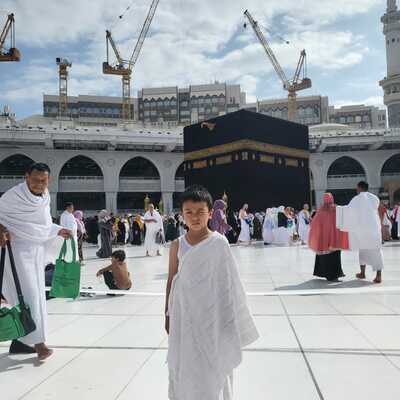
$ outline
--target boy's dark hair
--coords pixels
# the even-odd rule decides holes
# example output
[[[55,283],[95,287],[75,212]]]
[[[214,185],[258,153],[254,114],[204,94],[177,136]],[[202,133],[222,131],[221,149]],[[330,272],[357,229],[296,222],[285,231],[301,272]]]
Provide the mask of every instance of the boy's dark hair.
[[[121,262],[125,261],[126,257],[126,255],[124,251],[122,250],[117,250],[112,253],[112,257],[116,259],[120,262]]]
[[[70,207],[74,205],[73,204],[72,202],[66,202],[64,205],[64,210],[65,210]]]
[[[368,183],[364,181],[360,181],[357,185],[357,187],[364,191],[368,191],[369,187],[369,184]]]
[[[48,165],[44,163],[39,163],[33,162],[35,163],[30,164],[26,171],[26,174],[30,175],[34,170],[41,172],[48,172],[49,176],[50,174],[50,169]]]
[[[208,190],[204,187],[200,185],[193,185],[189,187],[182,193],[180,200],[181,200],[181,208],[183,208],[183,204],[187,201],[200,202],[204,202],[206,203],[209,210],[212,210],[213,206],[213,200],[211,195]]]

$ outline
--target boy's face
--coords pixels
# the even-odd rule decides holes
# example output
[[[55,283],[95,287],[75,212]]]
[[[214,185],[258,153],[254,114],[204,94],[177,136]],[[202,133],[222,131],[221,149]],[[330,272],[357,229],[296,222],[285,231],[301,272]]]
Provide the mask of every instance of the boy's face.
[[[206,202],[196,202],[189,200],[185,201],[182,207],[183,217],[186,223],[190,230],[194,231],[198,231],[207,227],[208,222],[211,217],[212,211],[208,207]]]

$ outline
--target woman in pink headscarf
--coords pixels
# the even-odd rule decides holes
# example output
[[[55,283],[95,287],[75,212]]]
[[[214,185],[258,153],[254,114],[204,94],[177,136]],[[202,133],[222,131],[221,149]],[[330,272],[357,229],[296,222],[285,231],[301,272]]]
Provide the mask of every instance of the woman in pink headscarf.
[[[83,249],[82,251],[83,242],[85,238],[86,234],[86,230],[85,225],[83,219],[83,212],[78,210],[74,212],[74,216],[77,223],[78,248],[79,260],[80,261],[82,266],[83,260]]]
[[[341,250],[345,250],[349,249],[349,241],[347,232],[339,231],[336,227],[336,207],[332,193],[325,193],[323,200],[323,204],[318,210],[311,223],[309,237],[309,248],[316,253],[314,276],[323,277],[330,281],[336,281],[340,277],[345,276],[342,270],[341,263]]]

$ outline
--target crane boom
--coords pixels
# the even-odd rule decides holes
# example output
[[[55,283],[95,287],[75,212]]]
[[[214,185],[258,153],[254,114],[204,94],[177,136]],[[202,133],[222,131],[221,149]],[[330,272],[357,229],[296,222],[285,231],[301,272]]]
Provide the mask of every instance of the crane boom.
[[[129,61],[129,69],[132,69],[135,64],[137,60],[148,32],[149,29],[157,8],[159,1],[160,0],[153,0],[151,5],[147,16],[145,21],[143,25],[137,42],[131,57]]]
[[[14,14],[9,14],[5,25],[2,30],[0,36],[0,61],[20,61],[21,57],[19,50],[15,48],[15,29],[14,27],[15,23]],[[7,37],[11,31],[11,45],[9,50],[7,51],[3,48]]]
[[[306,57],[306,51],[303,49],[301,53],[294,76],[292,84],[297,84],[300,76],[300,74],[303,69]]]
[[[14,14],[9,14],[7,18],[7,20],[5,26],[4,26],[0,36],[0,51],[2,51],[6,38],[9,32],[13,25],[14,21]]]
[[[152,0],[150,8],[133,51],[131,58],[127,62],[122,58],[113,39],[110,31],[106,30],[106,39],[107,61],[103,63],[103,74],[110,74],[122,76],[122,116],[123,120],[127,120],[131,119],[132,113],[132,107],[130,93],[130,84],[132,72],[138,58],[157,8],[159,0]],[[117,65],[110,65],[109,60],[109,45],[110,43],[117,60]]]
[[[108,54],[108,43],[110,43],[112,47],[115,54],[115,56],[119,65],[121,66],[123,65],[123,61],[121,57],[114,41],[111,34],[111,31],[107,30],[106,31],[106,37],[107,55],[107,59],[109,59]]]
[[[274,54],[267,40],[260,29],[257,22],[252,17],[247,9],[244,13],[251,25],[273,66],[283,83],[283,88],[288,91],[288,119],[291,121],[296,121],[297,115],[297,111],[296,100],[297,92],[311,87],[312,83],[309,78],[305,77],[306,71],[306,51],[302,49],[293,79],[289,81]],[[300,75],[303,70],[303,76],[300,81]]]
[[[289,86],[289,82],[287,78],[285,73],[279,63],[274,53],[267,40],[260,29],[258,25],[257,21],[255,21],[247,9],[244,14],[249,21],[255,33],[263,47],[272,64],[274,68],[281,80],[283,84],[284,89],[287,89]]]

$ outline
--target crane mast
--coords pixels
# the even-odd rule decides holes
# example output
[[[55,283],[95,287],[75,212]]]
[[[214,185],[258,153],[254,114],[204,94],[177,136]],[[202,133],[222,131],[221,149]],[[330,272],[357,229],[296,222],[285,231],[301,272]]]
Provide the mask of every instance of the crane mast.
[[[158,5],[159,0],[153,0],[143,25],[139,36],[129,61],[123,60],[113,39],[110,31],[106,30],[106,41],[107,61],[103,63],[103,73],[106,74],[118,75],[122,77],[122,116],[123,120],[128,120],[132,118],[131,111],[131,99],[130,92],[132,71],[137,61],[145,40]],[[117,65],[110,65],[109,52],[109,46],[111,46],[117,61]]]
[[[288,91],[288,120],[292,121],[296,121],[297,117],[297,107],[296,105],[297,91],[303,90],[311,87],[312,83],[309,78],[305,77],[306,71],[305,72],[306,58],[306,50],[301,50],[299,61],[298,61],[296,70],[293,77],[290,81],[287,78],[285,73],[275,55],[267,40],[259,27],[258,23],[252,17],[248,10],[243,13],[247,18],[261,44],[263,47],[275,70],[282,82],[284,90]],[[300,81],[300,76],[303,71],[303,76]]]
[[[68,106],[68,89],[67,85],[68,79],[68,70],[73,64],[65,58],[57,57],[56,59],[56,63],[59,67],[59,117],[60,119],[67,116]]]
[[[7,17],[6,23],[1,32],[0,37],[0,62],[13,61],[21,61],[21,55],[19,51],[15,46],[15,23],[14,14],[10,13]],[[4,48],[5,42],[9,33],[10,33],[10,40],[11,44],[9,49],[7,50]]]

